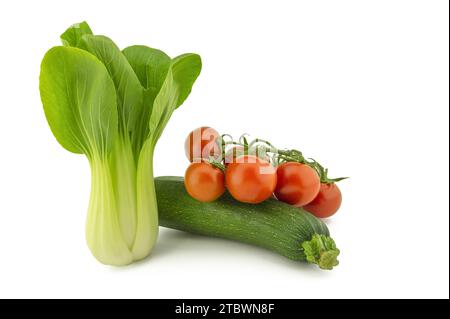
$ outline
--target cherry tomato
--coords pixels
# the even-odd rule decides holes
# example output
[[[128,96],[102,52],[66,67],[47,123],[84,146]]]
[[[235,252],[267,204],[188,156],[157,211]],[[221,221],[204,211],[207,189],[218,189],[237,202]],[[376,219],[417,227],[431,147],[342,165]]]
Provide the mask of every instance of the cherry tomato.
[[[324,218],[329,217],[333,215],[337,212],[341,205],[342,200],[342,196],[339,187],[334,183],[328,184],[322,183],[320,187],[320,191],[314,200],[304,207],[304,209],[310,212],[317,217]]]
[[[196,161],[200,161],[203,159],[208,159],[211,155],[215,158],[220,158],[221,154],[220,148],[216,141],[220,134],[215,129],[208,127],[200,127],[189,133],[185,141],[185,153],[190,162]]]
[[[295,162],[286,162],[278,166],[277,173],[278,182],[275,191],[275,195],[277,199],[297,207],[301,207],[313,201],[319,192],[320,188],[320,179],[318,174],[314,169],[307,165]]]
[[[236,200],[247,203],[256,204],[268,199],[272,194],[275,188],[277,181],[276,169],[268,162],[252,155],[242,155],[244,156],[237,157],[235,161],[227,165],[225,177],[227,189]]]
[[[184,182],[186,190],[189,195],[201,202],[208,202],[213,201],[220,197],[225,191],[224,173],[218,168],[207,162],[202,162],[198,163],[191,163],[186,171]]]

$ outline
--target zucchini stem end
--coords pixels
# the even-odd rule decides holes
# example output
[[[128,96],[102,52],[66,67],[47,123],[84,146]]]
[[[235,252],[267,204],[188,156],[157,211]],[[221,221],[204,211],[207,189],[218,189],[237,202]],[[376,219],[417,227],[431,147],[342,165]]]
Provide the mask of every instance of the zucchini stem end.
[[[311,263],[316,264],[322,269],[327,270],[331,270],[340,263],[337,258],[340,252],[332,238],[324,235],[314,234],[310,240],[302,243],[302,248],[308,262]]]

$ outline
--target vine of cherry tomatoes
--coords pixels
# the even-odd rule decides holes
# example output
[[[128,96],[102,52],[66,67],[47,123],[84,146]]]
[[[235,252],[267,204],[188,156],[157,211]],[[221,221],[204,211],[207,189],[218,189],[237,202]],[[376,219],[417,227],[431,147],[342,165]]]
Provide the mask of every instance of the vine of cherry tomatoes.
[[[185,187],[189,195],[202,202],[216,201],[227,189],[233,198],[244,203],[257,204],[262,202],[273,196],[277,199],[297,207],[301,207],[318,217],[325,218],[334,215],[340,207],[342,200],[342,195],[336,182],[346,178],[329,179],[327,170],[316,161],[311,159],[305,159],[302,153],[297,150],[281,150],[274,147],[270,142],[259,139],[248,142],[245,135],[240,137],[239,141],[235,141],[228,135],[220,135],[215,129],[208,127],[201,127],[190,132],[185,142],[185,154],[191,163],[185,173]]]

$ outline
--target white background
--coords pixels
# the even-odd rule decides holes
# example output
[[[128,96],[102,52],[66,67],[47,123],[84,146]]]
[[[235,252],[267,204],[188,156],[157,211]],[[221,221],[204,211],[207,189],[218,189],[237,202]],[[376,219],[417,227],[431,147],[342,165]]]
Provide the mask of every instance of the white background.
[[[122,1],[41,1],[4,2],[0,3],[0,139],[0,297],[121,297],[176,298],[229,297],[342,298],[449,297],[449,120],[449,30],[448,1]],[[173,116],[158,145],[155,161],[156,175],[182,175],[187,165],[183,152],[183,141],[188,131],[201,125],[211,125],[221,132],[237,135],[245,132],[268,139],[280,147],[295,147],[324,162],[334,176],[347,175],[352,178],[339,184],[345,197],[341,211],[327,223],[341,251],[340,265],[330,273],[292,261],[262,249],[224,240],[205,238],[163,229],[151,258],[123,269],[100,265],[91,255],[84,241],[84,226],[90,186],[90,173],[87,160],[82,156],[69,153],[59,146],[47,126],[38,92],[39,64],[46,50],[59,43],[58,37],[70,24],[87,19],[95,33],[109,35],[121,47],[133,44],[144,44],[164,50],[173,56],[186,52],[199,52],[203,59],[203,71],[189,99]]]

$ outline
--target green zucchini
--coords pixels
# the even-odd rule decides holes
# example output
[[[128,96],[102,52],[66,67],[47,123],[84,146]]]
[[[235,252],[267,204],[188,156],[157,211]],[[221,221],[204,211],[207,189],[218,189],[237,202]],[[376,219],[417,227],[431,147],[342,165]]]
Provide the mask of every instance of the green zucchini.
[[[332,238],[329,237],[329,230],[323,222],[307,212],[276,200],[271,199],[256,205],[242,203],[235,200],[226,192],[219,200],[209,203],[202,203],[192,198],[187,194],[182,177],[163,176],[155,179],[160,225],[166,227],[203,235],[219,237],[234,240],[266,248],[293,260],[301,260],[316,264],[323,269],[331,269],[338,264],[337,258],[339,252]]]

